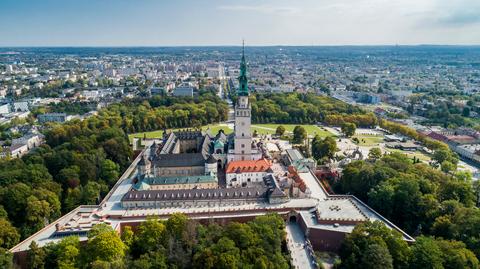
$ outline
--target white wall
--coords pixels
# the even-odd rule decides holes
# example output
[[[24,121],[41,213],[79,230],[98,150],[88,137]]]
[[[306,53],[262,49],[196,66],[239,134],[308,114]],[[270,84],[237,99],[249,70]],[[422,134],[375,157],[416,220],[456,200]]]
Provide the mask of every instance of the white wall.
[[[266,172],[246,172],[244,173],[239,173],[241,174],[233,173],[228,173],[226,174],[226,178],[227,186],[233,186],[231,187],[240,186],[244,183],[253,182],[263,182],[263,177],[267,176],[269,174]],[[236,182],[231,180],[236,179]]]

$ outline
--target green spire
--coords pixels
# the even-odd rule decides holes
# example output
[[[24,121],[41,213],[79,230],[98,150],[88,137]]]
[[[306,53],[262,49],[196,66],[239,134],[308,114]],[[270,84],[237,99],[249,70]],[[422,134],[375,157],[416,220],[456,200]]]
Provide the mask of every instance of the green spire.
[[[249,95],[248,88],[247,69],[247,67],[244,52],[244,41],[242,44],[242,55],[240,67],[240,75],[238,78],[240,86],[239,84],[238,96],[247,96]]]

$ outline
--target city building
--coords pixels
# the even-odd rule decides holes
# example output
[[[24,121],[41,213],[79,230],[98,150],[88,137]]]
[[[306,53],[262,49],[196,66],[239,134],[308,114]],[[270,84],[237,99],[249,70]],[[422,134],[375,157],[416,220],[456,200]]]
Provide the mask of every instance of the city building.
[[[228,187],[235,187],[251,185],[251,183],[256,183],[263,182],[263,178],[269,174],[273,173],[270,161],[265,159],[261,159],[259,160],[255,160],[233,161],[229,162],[226,168],[226,182]]]
[[[37,117],[37,118],[40,123],[53,122],[59,122],[61,123],[67,121],[69,118],[66,113],[46,113],[44,114],[39,114]]]
[[[193,97],[194,91],[194,87],[187,85],[181,85],[177,87],[173,90],[173,96],[182,97],[180,96],[187,97]]]
[[[290,165],[295,167],[297,171],[301,172],[305,172],[311,169],[314,170],[316,169],[316,162],[314,159],[308,158],[304,158],[302,154],[296,149],[287,149],[284,154],[283,157],[284,162],[287,166],[291,166]]]

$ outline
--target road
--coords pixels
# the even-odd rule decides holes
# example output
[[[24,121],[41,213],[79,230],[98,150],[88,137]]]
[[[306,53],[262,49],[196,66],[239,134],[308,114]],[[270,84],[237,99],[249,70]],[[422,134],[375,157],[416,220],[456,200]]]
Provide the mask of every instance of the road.
[[[303,232],[296,222],[290,222],[286,225],[287,239],[287,246],[290,251],[291,255],[291,263],[293,268],[304,269],[312,268],[312,269],[316,268],[313,263],[313,257],[309,253],[308,247],[306,243],[305,236]]]

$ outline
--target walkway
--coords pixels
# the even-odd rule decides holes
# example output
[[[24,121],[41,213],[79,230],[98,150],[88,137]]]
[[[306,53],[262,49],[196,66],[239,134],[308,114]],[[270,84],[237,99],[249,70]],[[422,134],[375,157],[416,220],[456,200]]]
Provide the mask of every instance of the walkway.
[[[302,179],[311,192],[311,198],[317,199],[319,201],[323,201],[329,196],[311,172],[306,172],[304,173],[299,173],[300,178]]]
[[[287,246],[291,254],[291,263],[294,268],[302,269],[313,268],[311,269],[318,268],[314,265],[314,261],[306,241],[304,233],[296,222],[290,222],[286,224],[287,240]]]

